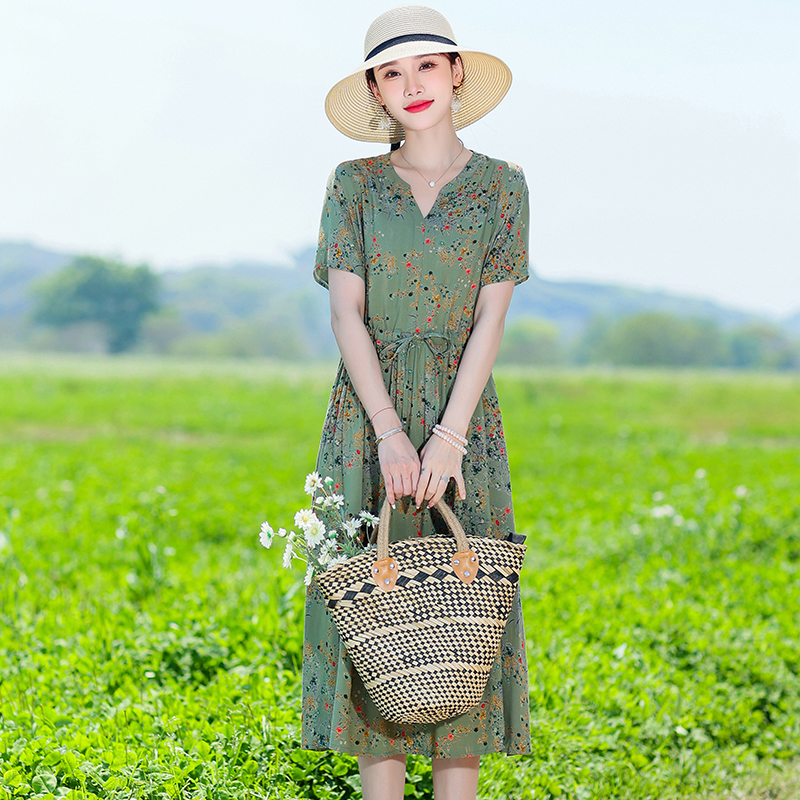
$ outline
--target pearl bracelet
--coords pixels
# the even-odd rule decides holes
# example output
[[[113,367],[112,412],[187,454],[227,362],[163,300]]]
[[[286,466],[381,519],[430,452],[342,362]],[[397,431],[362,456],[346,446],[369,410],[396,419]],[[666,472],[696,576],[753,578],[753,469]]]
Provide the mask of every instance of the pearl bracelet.
[[[384,439],[395,434],[403,431],[403,427],[396,427],[385,432],[377,437],[377,443],[380,443]]]
[[[467,449],[459,442],[446,433],[445,433],[437,427],[434,426],[433,433],[441,438],[449,444],[458,450],[463,454],[467,454]]]
[[[451,436],[461,443],[466,446],[468,442],[467,438],[461,435],[455,431],[449,428],[437,423],[434,427],[434,429],[438,429]]]

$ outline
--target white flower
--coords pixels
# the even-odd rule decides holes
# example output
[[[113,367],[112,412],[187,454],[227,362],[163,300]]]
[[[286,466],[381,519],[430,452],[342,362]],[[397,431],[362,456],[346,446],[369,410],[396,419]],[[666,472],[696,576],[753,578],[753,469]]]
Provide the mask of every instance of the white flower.
[[[679,514],[676,514],[672,519],[673,524],[677,526],[681,526],[683,525],[685,520],[683,516]]]
[[[358,534],[359,529],[361,525],[361,520],[357,519],[349,519],[343,524],[343,528],[345,533],[348,537],[353,538]]]
[[[293,546],[291,541],[287,541],[286,547],[284,551],[283,558],[283,567],[286,568],[290,567],[293,555]]]
[[[359,514],[360,519],[364,520],[366,523],[370,524],[375,525],[379,523],[379,518],[366,511],[361,511]]]
[[[653,492],[652,499],[654,502],[660,502],[665,499],[665,493],[662,491],[658,491],[654,493]]]
[[[333,506],[335,502],[333,498],[334,497],[329,496],[327,497],[326,497],[322,500],[321,504],[324,508],[328,508]]]
[[[641,526],[637,523],[633,523],[630,527],[630,529],[631,533],[635,536],[637,536],[641,534]]]
[[[331,558],[328,562],[328,568],[335,566],[348,560],[348,557],[344,554],[338,554]]]
[[[670,517],[675,514],[675,509],[670,505],[666,504],[661,506],[656,506],[651,509],[651,515],[655,518]]]
[[[315,491],[323,487],[323,482],[319,474],[315,471],[306,476],[304,491],[309,495],[313,495]]]
[[[287,532],[282,526],[277,532],[277,536],[282,537],[282,538],[287,536]]]
[[[623,643],[616,648],[612,650],[613,655],[618,658],[622,658],[624,655],[627,647],[627,643]]]
[[[684,736],[688,734],[688,730],[682,726],[680,725],[676,725],[674,731],[679,735]]]
[[[336,547],[335,543],[327,541],[323,543],[318,556],[320,563],[324,565],[328,565],[330,561],[335,555],[336,551]]]
[[[340,508],[344,506],[345,499],[344,495],[338,494],[332,494],[331,498],[333,505]]]
[[[274,537],[274,531],[267,521],[262,523],[260,531],[260,544],[266,548],[270,548]]]
[[[333,478],[329,476],[326,476],[324,480],[324,481],[326,484],[330,484],[334,482]]]
[[[294,520],[296,525],[304,531],[313,522],[317,521],[318,519],[315,513],[310,509],[300,509],[295,515]]]
[[[287,535],[287,542],[292,542],[297,538],[297,534],[293,531],[289,531]]]
[[[744,485],[740,485],[735,488],[735,493],[736,497],[741,499],[745,497],[748,493],[748,489]]]
[[[313,566],[309,565],[306,572],[304,579],[304,585],[309,586],[312,580],[314,572]]]
[[[316,547],[324,538],[326,531],[324,524],[320,520],[316,519],[305,528],[305,540],[309,547]]]
[[[702,468],[698,468],[695,473],[694,477],[699,480],[700,480],[705,478],[707,474],[706,470]]]

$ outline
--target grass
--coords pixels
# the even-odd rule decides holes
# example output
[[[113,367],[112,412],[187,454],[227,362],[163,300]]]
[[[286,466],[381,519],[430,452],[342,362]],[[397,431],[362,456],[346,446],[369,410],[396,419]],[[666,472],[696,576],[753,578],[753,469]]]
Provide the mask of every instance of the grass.
[[[286,524],[303,501],[302,479],[312,467],[335,364],[288,368],[276,363],[10,356],[0,382],[0,797],[233,798],[359,797],[355,758],[298,750],[303,611],[302,573],[282,570],[279,553],[258,546],[258,525],[265,518]],[[505,370],[495,372],[508,438],[518,527],[529,539],[522,586],[528,645],[534,754],[529,757],[488,756],[482,759],[480,795],[489,798],[700,798],[729,800],[798,797],[800,742],[800,378],[720,372]],[[430,764],[409,758],[409,797],[430,797]]]

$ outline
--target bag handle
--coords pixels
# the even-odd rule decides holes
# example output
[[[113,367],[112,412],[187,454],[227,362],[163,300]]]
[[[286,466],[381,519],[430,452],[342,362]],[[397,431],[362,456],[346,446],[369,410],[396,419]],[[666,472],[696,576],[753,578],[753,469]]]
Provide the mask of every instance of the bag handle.
[[[477,555],[469,546],[464,529],[454,512],[445,501],[441,500],[435,505],[428,508],[435,508],[441,515],[456,540],[457,550],[452,559],[452,568],[456,575],[466,584],[471,583],[477,573],[479,563]],[[392,508],[386,498],[380,512],[377,543],[377,559],[370,568],[371,577],[379,587],[386,591],[394,589],[400,569],[396,559],[389,556],[389,525]]]

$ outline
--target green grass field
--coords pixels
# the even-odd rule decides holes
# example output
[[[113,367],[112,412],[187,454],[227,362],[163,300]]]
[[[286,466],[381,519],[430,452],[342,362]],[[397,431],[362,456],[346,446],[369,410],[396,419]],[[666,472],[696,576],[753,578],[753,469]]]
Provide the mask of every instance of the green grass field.
[[[305,500],[303,478],[312,469],[335,364],[292,369],[262,362],[193,363],[161,360],[4,357],[0,386],[0,798],[360,798],[355,758],[298,750],[304,588],[301,570],[283,570],[280,551],[260,548],[257,531],[263,518],[285,526]],[[654,799],[800,796],[800,611],[800,377],[674,372],[504,371],[495,374],[505,420],[518,524],[528,543],[522,586],[529,656],[533,756],[482,758],[480,796],[488,798]],[[409,797],[431,797],[429,761],[409,757]]]

